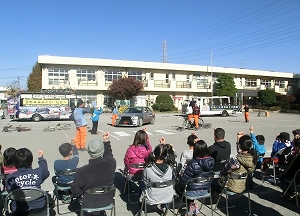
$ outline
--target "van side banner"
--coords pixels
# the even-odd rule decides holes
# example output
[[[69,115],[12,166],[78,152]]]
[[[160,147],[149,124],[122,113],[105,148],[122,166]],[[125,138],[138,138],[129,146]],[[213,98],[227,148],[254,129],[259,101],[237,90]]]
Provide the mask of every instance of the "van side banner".
[[[37,99],[27,98],[23,98],[23,106],[68,106],[69,104],[69,100],[67,99]]]

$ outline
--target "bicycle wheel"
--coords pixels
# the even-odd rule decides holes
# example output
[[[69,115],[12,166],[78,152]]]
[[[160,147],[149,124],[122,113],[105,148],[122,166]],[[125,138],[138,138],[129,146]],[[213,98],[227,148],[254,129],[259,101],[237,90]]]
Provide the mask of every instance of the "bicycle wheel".
[[[204,125],[204,120],[201,118],[200,117],[198,121],[199,129],[202,129]]]
[[[44,128],[43,131],[44,132],[51,132],[55,131],[55,128],[51,127],[46,127],[48,128]]]

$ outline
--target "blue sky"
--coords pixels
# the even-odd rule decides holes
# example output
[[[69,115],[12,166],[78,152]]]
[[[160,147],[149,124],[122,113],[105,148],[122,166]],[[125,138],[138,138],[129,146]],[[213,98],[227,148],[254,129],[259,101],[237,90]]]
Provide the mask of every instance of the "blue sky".
[[[213,66],[256,69],[287,72],[300,73],[300,0],[294,0],[176,0],[100,0],[96,1],[88,0],[66,0],[62,1],[54,0],[35,1],[31,0],[23,1],[9,0],[11,1],[0,1],[0,86],[5,85],[20,76],[22,85],[25,86],[27,77],[36,61],[38,55],[46,55],[135,60],[162,62],[162,42],[166,40],[168,62],[177,63],[203,65],[210,65],[210,49],[213,54]]]

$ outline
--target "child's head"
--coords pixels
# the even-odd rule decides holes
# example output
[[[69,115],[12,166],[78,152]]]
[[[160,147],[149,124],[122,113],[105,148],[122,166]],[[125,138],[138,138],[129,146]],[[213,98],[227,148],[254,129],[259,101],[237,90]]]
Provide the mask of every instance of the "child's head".
[[[253,145],[251,137],[248,135],[242,135],[244,136],[240,137],[238,142],[239,144],[239,148],[243,151],[250,151],[252,147],[252,143]]]
[[[294,139],[299,139],[300,137],[300,129],[296,129],[292,131],[293,135],[294,135]]]
[[[224,129],[220,128],[216,128],[215,130],[214,128],[214,139],[215,141],[224,140],[225,136],[225,132]]]
[[[256,138],[257,140],[260,145],[264,145],[265,141],[265,137],[262,135],[257,135]]]
[[[195,142],[195,141],[198,137],[196,135],[192,134],[190,136],[189,135],[187,139],[187,143],[190,147],[193,146],[194,146]]]
[[[30,168],[32,165],[33,159],[33,155],[31,151],[29,149],[25,148],[21,148],[17,150],[16,150],[14,154],[14,160],[15,166],[17,169],[22,168]]]
[[[160,144],[156,146],[153,152],[153,156],[155,159],[156,160],[163,160],[167,158],[168,156],[168,148],[166,144]]]
[[[278,136],[277,138],[282,142],[285,142],[290,141],[290,134],[286,132],[281,132]]]
[[[143,145],[148,149],[148,146],[146,142],[146,132],[142,130],[138,130],[135,135],[133,143],[134,146]]]
[[[3,154],[3,158],[4,166],[10,167],[14,166],[14,154],[16,151],[16,149],[12,147],[8,148],[5,150]]]
[[[198,158],[202,158],[208,156],[209,156],[209,152],[206,142],[203,140],[198,140],[195,144],[193,154],[193,158],[200,157]]]
[[[72,151],[72,145],[69,143],[64,143],[60,145],[59,150],[60,154],[64,157],[71,156],[73,152]]]

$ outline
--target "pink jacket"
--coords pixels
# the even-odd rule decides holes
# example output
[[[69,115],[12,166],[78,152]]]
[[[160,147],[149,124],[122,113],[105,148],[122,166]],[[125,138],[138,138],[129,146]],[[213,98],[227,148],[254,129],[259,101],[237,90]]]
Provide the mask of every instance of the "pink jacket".
[[[149,139],[147,139],[147,143],[149,147],[148,151],[143,145],[133,146],[135,145],[130,145],[130,146],[127,150],[125,155],[124,160],[125,167],[129,174],[135,175],[139,170],[142,174],[142,169],[131,168],[130,165],[135,164],[141,163],[145,163],[148,157],[148,156],[152,151],[152,147],[149,141]]]

